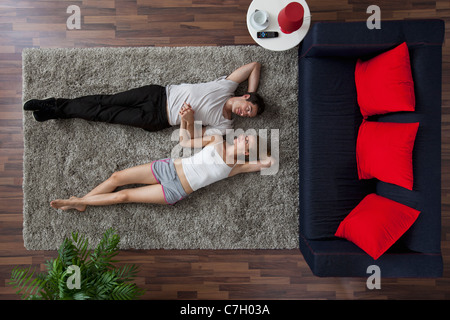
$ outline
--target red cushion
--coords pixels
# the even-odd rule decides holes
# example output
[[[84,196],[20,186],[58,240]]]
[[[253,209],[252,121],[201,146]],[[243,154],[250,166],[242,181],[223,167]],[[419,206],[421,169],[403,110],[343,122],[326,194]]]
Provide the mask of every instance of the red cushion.
[[[340,224],[335,234],[335,236],[347,239],[355,244],[376,260],[400,238],[411,226],[417,218],[420,212],[414,209],[386,198],[373,194],[369,194],[354,208]]]
[[[409,53],[405,42],[395,48],[379,55],[367,61],[358,60],[356,65],[355,74],[355,80],[357,92],[357,99],[362,115],[366,118],[371,115],[402,111],[415,111],[415,102],[414,85],[412,77]]]
[[[356,151],[358,173],[359,179],[370,179],[375,178],[384,182],[398,185],[407,189],[412,190],[413,186],[413,173],[412,152],[419,123],[388,123],[363,120],[358,133]]]

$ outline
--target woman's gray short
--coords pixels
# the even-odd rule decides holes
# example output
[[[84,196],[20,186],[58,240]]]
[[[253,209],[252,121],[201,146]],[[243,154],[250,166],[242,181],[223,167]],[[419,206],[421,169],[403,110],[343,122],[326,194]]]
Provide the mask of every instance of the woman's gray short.
[[[184,189],[178,176],[172,159],[168,158],[166,159],[156,160],[151,163],[151,169],[154,176],[157,181],[161,184],[164,195],[165,200],[168,204],[172,205],[179,201],[187,196],[187,194]]]

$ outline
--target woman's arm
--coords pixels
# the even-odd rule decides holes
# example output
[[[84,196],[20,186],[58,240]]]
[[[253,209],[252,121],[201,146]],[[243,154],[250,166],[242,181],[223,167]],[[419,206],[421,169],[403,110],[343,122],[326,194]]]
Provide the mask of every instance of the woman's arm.
[[[247,162],[241,165],[236,165],[230,173],[229,176],[230,177],[241,173],[256,172],[260,171],[264,169],[268,169],[275,165],[276,164],[276,160],[274,157],[270,156],[266,158],[261,160],[249,162]]]

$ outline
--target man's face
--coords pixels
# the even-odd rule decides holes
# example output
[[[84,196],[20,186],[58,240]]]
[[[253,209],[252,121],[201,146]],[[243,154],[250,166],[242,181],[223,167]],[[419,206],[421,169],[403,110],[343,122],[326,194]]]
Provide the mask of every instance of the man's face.
[[[249,95],[245,95],[241,97],[236,97],[236,101],[234,103],[232,108],[232,112],[237,115],[243,117],[254,117],[257,115],[258,109],[257,105],[245,100],[249,98]]]

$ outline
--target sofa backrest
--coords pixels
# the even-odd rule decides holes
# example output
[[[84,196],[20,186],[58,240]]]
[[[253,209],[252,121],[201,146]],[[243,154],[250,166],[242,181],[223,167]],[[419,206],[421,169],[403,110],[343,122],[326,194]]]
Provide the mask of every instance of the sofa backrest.
[[[334,57],[358,58],[366,56],[376,55],[380,53],[388,50],[403,42],[408,42],[408,47],[429,46],[436,46],[441,47],[444,40],[444,32],[445,26],[444,21],[435,19],[420,20],[381,21],[381,29],[368,29],[365,21],[361,22],[318,22],[313,25],[302,43],[299,55],[309,57],[333,56]]]

